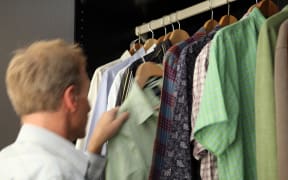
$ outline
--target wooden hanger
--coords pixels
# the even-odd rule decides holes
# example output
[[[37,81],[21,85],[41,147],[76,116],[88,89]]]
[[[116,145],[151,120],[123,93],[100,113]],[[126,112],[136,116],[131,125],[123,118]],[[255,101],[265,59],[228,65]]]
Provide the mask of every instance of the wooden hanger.
[[[144,45],[139,42],[140,40],[139,41],[135,40],[134,41],[130,46],[129,53],[132,55],[139,49]]]
[[[130,47],[129,51],[131,55],[132,55],[142,47],[143,47],[143,42],[142,40],[140,31],[138,29],[137,33],[138,39],[133,40],[131,44],[130,43]]]
[[[170,23],[172,27],[172,31],[171,31],[166,34],[165,32],[165,36],[163,40],[165,40],[163,41],[169,40],[170,35],[171,36],[173,30],[174,32],[174,27],[173,23],[171,23],[170,17],[168,14],[169,19],[169,23]]]
[[[177,43],[185,40],[189,38],[190,37],[188,33],[184,30],[180,29],[175,29],[177,30],[174,30],[170,32],[164,37],[163,41],[168,40],[170,40],[171,44],[173,45]]]
[[[228,10],[228,11],[227,15],[222,16],[219,21],[219,25],[222,27],[224,27],[224,26],[232,24],[238,21],[236,17],[230,14],[230,5],[229,0],[227,0]]]
[[[174,26],[172,26],[173,28],[173,30],[168,38],[170,41],[172,45],[174,45],[182,41],[183,41],[187,40],[190,36],[185,30],[181,29],[179,19],[178,21],[177,15],[177,11],[175,14],[175,18],[178,24],[178,29],[174,29]]]
[[[154,38],[154,33],[152,29],[150,27],[150,23],[148,23],[148,28],[152,34],[152,37],[146,40],[143,47],[144,47],[145,51],[146,51],[155,44],[157,44],[157,39]]]
[[[256,6],[260,9],[262,13],[265,17],[269,17],[277,13],[278,11],[279,13],[279,8],[273,1],[269,0],[263,0],[259,2],[259,4],[258,2]]]
[[[163,75],[163,69],[157,64],[153,62],[145,62],[141,64],[140,64],[137,69],[136,72],[135,79],[138,84],[140,88],[142,88],[144,87],[146,82],[147,82],[149,78],[154,77],[162,77]]]
[[[255,7],[257,7],[266,18],[271,16],[277,13],[278,11],[279,13],[279,7],[271,0],[261,0],[261,1],[251,6],[248,10],[249,14],[253,9]]]
[[[207,33],[211,32],[216,26],[218,23],[213,17],[213,9],[211,4],[211,0],[209,0],[209,6],[211,7],[209,7],[211,11],[211,18],[205,22],[203,26],[206,32]]]
[[[175,29],[177,30],[172,31],[171,36],[170,34],[169,39],[172,45],[174,45],[178,43],[179,42],[186,40],[190,37],[188,33],[184,30],[180,29]]]
[[[213,19],[210,19],[206,21],[203,26],[205,29],[206,33],[208,33],[212,31],[216,26],[218,23],[217,21]]]
[[[170,32],[168,32],[164,37],[163,41],[168,40],[172,33],[172,31]]]
[[[155,44],[159,43],[158,42],[157,39],[153,38],[150,38],[146,40],[143,46],[145,50],[146,51]]]
[[[232,15],[225,15],[220,18],[222,19],[220,19],[218,24],[222,27],[224,27],[224,26],[232,24],[238,21],[236,17]]]
[[[170,15],[168,15],[169,21],[169,25],[170,23],[172,27],[172,31],[171,31],[166,34],[165,32],[165,36],[163,40],[164,41],[169,40],[169,39],[171,35],[174,30],[174,26],[172,22],[171,23]]]
[[[158,44],[164,41],[165,35],[160,36],[157,40],[157,44]]]
[[[164,22],[164,17],[160,20],[162,21],[162,25],[164,28],[164,35],[160,36],[157,40],[157,44],[159,44],[164,41],[167,34],[167,30],[165,25]]]
[[[167,34],[167,30],[165,26],[164,27],[164,31],[165,29],[164,33],[165,34],[161,36],[156,40],[158,41],[157,44],[159,44],[164,41],[167,39],[165,39]],[[162,20],[163,22],[163,19]]]

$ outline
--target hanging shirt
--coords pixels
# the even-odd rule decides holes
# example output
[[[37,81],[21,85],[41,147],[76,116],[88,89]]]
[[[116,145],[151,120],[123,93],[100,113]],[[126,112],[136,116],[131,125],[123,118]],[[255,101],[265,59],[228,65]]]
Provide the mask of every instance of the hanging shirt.
[[[171,135],[171,127],[173,115],[173,111],[175,103],[175,84],[177,63],[180,56],[181,50],[188,44],[204,36],[206,33],[204,29],[200,28],[195,34],[188,39],[182,42],[176,44],[169,48],[165,54],[163,59],[164,69],[164,75],[162,92],[161,99],[161,103],[157,128],[157,132],[156,137],[154,143],[153,158],[150,172],[149,179],[166,179],[173,175],[174,176],[171,166],[165,166],[166,163],[170,161],[171,154],[169,154],[169,149],[167,149],[168,140]],[[182,165],[179,164],[178,167]]]
[[[205,36],[186,45],[181,52],[178,60],[176,64],[175,91],[175,100],[174,111],[172,116],[171,125],[171,132],[167,139],[167,144],[166,146],[169,156],[165,157],[165,163],[164,167],[169,168],[170,174],[167,178],[175,179],[179,178],[179,173],[185,179],[197,179],[200,175],[197,167],[197,163],[193,160],[191,151],[192,152],[190,140],[191,130],[192,87],[192,82],[193,76],[194,66],[197,56],[205,44],[212,39],[219,27],[217,25],[217,30],[214,31]]]
[[[211,41],[209,41],[202,49],[196,59],[194,71],[193,76],[193,90],[192,95],[193,99],[192,102],[191,125],[192,129],[191,134],[191,139],[194,143],[193,155],[196,159],[201,161],[200,168],[200,175],[202,180],[217,180],[219,179],[218,175],[217,166],[217,158],[210,152],[204,148],[201,144],[196,141],[195,142],[193,131],[199,110],[201,99],[203,92],[204,84],[208,67],[209,61],[209,54]],[[247,18],[249,13],[248,12],[243,15],[241,19]]]
[[[122,77],[123,77],[125,70],[131,65],[129,64],[123,68],[120,70],[119,70],[114,79],[109,91],[107,101],[107,107],[106,109],[108,110],[116,106],[116,101],[118,92],[120,88],[121,82]],[[153,52],[156,46],[154,43],[153,45],[145,52],[149,54]]]
[[[90,86],[88,94],[88,99],[91,105],[92,107],[96,101],[97,93],[98,93],[98,89],[104,73],[105,71],[116,64],[120,63],[122,61],[127,59],[131,56],[128,50],[126,50],[121,56],[120,58],[112,61],[101,66],[96,69],[92,77],[90,84]]]
[[[133,84],[135,74],[138,66],[144,62],[147,61],[149,61],[157,63],[162,64],[164,54],[166,53],[167,49],[171,47],[171,43],[170,40],[165,40],[157,45],[154,49],[154,51],[137,60],[130,65],[125,71],[123,74],[120,85],[116,101],[116,105],[121,105],[127,96],[130,90],[131,86],[132,82]]]
[[[162,78],[155,80],[143,89],[140,88],[136,82],[134,82],[131,90],[128,96],[120,107],[119,112],[129,111],[129,118],[121,128],[117,135],[110,139],[107,146],[107,164],[105,172],[105,180],[148,180],[149,170],[151,164],[153,148],[153,143],[155,136],[157,126],[158,112],[157,107],[159,107],[160,101],[160,93],[162,86]]]
[[[203,180],[218,180],[217,161],[216,157],[210,152],[207,150],[199,143],[194,139],[193,128],[195,126],[195,122],[197,118],[198,113],[204,86],[204,84],[208,67],[209,59],[209,53],[211,41],[204,46],[199,54],[196,59],[194,71],[193,75],[193,86],[192,95],[193,99],[192,104],[191,122],[192,126],[191,139],[194,143],[193,155],[196,159],[201,161],[200,170],[200,175],[202,179]]]
[[[76,180],[97,179],[100,177],[104,170],[106,160],[102,157],[91,154],[85,154],[81,151],[76,150],[72,143],[56,134],[43,128],[32,125],[28,125],[24,124],[21,128],[17,138],[15,142],[2,150],[0,153],[0,179],[6,180],[43,179],[56,179],[69,180],[78,179]]]
[[[259,179],[264,180],[278,179],[277,174],[277,158],[276,139],[275,112],[274,77],[274,56],[278,31],[279,28],[282,22],[288,18],[288,5],[280,12],[275,14],[267,19],[261,28],[259,35],[258,45],[257,49],[256,70],[255,98],[255,119],[256,117],[255,125],[256,131],[257,171]]]
[[[199,143],[194,139],[194,135],[193,133],[195,125],[195,121],[199,111],[200,99],[202,95],[202,91],[204,84],[205,79],[208,66],[208,61],[209,51],[211,40],[214,36],[216,32],[220,29],[220,27],[216,27],[216,29],[210,33],[209,32],[210,38],[210,39],[208,43],[202,48],[200,53],[198,55],[195,60],[195,67],[193,71],[192,81],[193,81],[192,91],[192,95],[189,98],[193,97],[191,111],[189,114],[191,118],[191,125],[192,129],[191,134],[191,140],[194,145],[193,154],[193,156],[201,162],[200,167],[200,175],[202,180],[219,180],[218,176],[216,158],[212,153],[207,150]]]
[[[277,152],[278,174],[278,180],[286,180],[288,176],[288,170],[287,172],[288,162],[288,121],[288,113],[287,109],[288,105],[288,58],[288,19],[281,24],[279,31],[275,51],[275,60],[274,58],[275,64],[274,70],[275,80],[275,94],[276,116],[276,126]]]
[[[121,56],[120,58],[112,61],[97,68],[94,72],[91,80],[89,89],[88,94],[88,100],[90,104],[91,107],[93,107],[96,101],[98,90],[103,75],[106,70],[116,64],[121,62],[122,61],[127,59],[131,56],[128,50],[126,50]],[[76,142],[76,148],[82,150],[84,150],[86,135],[85,137],[77,139]],[[88,121],[86,126],[86,132],[88,128],[87,127],[91,127],[90,126],[91,121]],[[91,115],[91,110],[88,114],[88,119],[89,119]]]
[[[256,172],[255,143],[255,134],[254,97],[256,60],[256,52],[259,30],[265,19],[258,8],[254,8],[248,17],[233,24],[225,27],[218,31],[211,42],[209,57],[209,65],[199,111],[195,125],[194,134],[195,139],[209,151],[216,155],[219,179],[224,180],[257,180]]]
[[[141,57],[144,56],[145,52],[144,48],[140,48],[133,56],[121,62],[116,64],[105,71],[102,78],[98,91],[96,101],[94,105],[95,106],[91,106],[91,115],[88,119],[88,124],[90,125],[87,129],[87,134],[85,138],[85,142],[84,149],[85,151],[87,149],[87,145],[94,130],[96,123],[102,114],[103,113],[107,110],[107,100],[109,91],[112,83],[118,71],[130,64]],[[106,146],[105,143],[102,149],[102,155],[104,155],[106,150]]]
[[[107,106],[107,110],[108,110],[116,106],[117,95],[121,85],[121,79],[122,79],[125,72],[128,67],[126,68],[124,68],[119,71],[116,75],[111,86],[108,96]]]

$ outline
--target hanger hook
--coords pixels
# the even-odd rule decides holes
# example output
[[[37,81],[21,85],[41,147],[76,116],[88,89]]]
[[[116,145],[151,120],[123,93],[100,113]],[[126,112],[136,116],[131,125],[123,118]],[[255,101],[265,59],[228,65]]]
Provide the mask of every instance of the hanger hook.
[[[150,24],[151,22],[148,23],[148,28],[149,30],[152,34],[152,38],[154,38],[154,33],[152,29],[151,28]]]
[[[211,18],[213,21],[214,17],[214,14],[212,4],[212,0],[209,0],[209,8],[211,12]]]
[[[135,44],[138,40],[138,38],[137,38],[131,42],[130,45],[130,50],[132,47],[135,53],[137,50],[135,46]]]
[[[139,31],[139,27],[136,27],[136,36],[138,37],[140,33]]]
[[[174,32],[174,26],[171,20],[171,19],[170,15],[166,15],[168,16],[168,19],[169,23],[167,23],[172,25],[172,29]]]
[[[166,37],[166,35],[167,31],[166,26],[164,22],[164,17],[162,17],[161,22],[161,23],[164,28],[164,32]]]
[[[174,15],[172,14],[171,13],[169,17],[172,28],[172,31],[174,31],[174,29],[173,18],[171,22],[171,17],[170,16]]]
[[[139,33],[138,40],[139,40],[139,44],[141,44],[141,35],[140,28],[138,29]],[[144,57],[141,55],[142,62],[144,63],[145,61]],[[150,26],[147,27],[150,28]],[[149,25],[149,24],[148,23],[148,25]],[[149,28],[149,30],[150,30],[150,29]]]
[[[178,11],[175,12],[175,17],[178,24],[178,28],[181,29],[180,24],[180,22],[177,15]]]
[[[230,4],[229,0],[227,0],[228,10],[228,11],[227,15],[230,16]]]
[[[140,45],[141,43],[141,42],[140,35],[141,37],[140,28],[138,27],[136,27],[137,29],[138,41]]]

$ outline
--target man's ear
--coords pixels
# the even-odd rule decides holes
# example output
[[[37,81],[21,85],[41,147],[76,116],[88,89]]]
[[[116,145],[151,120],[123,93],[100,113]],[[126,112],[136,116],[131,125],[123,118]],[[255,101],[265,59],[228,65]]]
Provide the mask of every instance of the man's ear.
[[[75,112],[77,108],[77,98],[75,85],[71,85],[69,86],[65,89],[63,99],[64,103],[69,110],[71,112]]]

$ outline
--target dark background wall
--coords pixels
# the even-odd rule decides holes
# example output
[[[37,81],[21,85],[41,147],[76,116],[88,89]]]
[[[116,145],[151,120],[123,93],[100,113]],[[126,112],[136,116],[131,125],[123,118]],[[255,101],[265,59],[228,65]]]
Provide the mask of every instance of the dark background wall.
[[[14,141],[17,135],[20,125],[20,120],[16,115],[11,105],[6,93],[5,80],[5,74],[7,66],[13,54],[11,53],[16,49],[22,47],[36,40],[43,39],[62,38],[69,42],[74,42],[74,2],[70,0],[24,0],[0,0],[0,25],[1,23],[0,32],[0,112],[1,116],[0,125],[0,149],[1,149]]]
[[[105,0],[100,3],[94,0],[76,0],[76,9],[75,13],[76,17],[75,36],[75,40],[81,44],[85,51],[88,57],[88,73],[91,78],[96,68],[101,65],[111,61],[117,58],[127,49],[128,49],[131,41],[137,38],[134,32],[136,26],[146,23],[152,20],[157,19],[196,4],[204,0],[137,0],[111,1]],[[208,11],[201,14],[180,21],[182,29],[186,30],[189,34],[193,34],[198,29],[211,17],[211,12]],[[254,4],[256,0],[238,0],[238,1],[230,3],[230,13],[239,19],[243,16],[250,6]],[[227,7],[225,5],[214,9],[214,19],[218,20],[227,13]],[[287,0],[274,0],[282,8],[287,2]],[[156,38],[164,33],[164,29],[159,29],[154,32]],[[167,30],[171,29],[172,26],[167,26]],[[176,23],[174,27],[178,27]],[[151,33],[147,35],[151,37]]]

